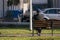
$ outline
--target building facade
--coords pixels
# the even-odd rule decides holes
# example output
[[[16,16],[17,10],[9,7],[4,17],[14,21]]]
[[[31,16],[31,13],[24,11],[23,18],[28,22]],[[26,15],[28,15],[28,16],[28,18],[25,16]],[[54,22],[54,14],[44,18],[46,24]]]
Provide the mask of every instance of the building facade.
[[[53,7],[56,8],[60,8],[60,0],[53,0]]]
[[[60,0],[48,0],[48,7],[50,8],[51,7],[56,8],[60,8]]]
[[[39,7],[44,8],[60,8],[60,0],[32,0],[33,4],[37,5],[35,4],[37,4],[38,7],[39,5],[38,9]]]
[[[9,10],[19,10],[19,11],[23,9],[24,14],[27,9],[28,11],[29,4],[29,0],[17,0],[19,1],[15,0],[0,0],[0,18],[4,17],[5,15],[6,17],[6,11]],[[18,4],[16,4],[17,2]],[[18,3],[18,2],[19,2],[20,3]]]
[[[6,2],[8,2],[8,0],[0,0],[0,18],[6,15],[6,11],[9,10],[22,10],[23,8],[23,13],[25,13],[29,8],[29,6],[30,0],[19,0],[20,3],[17,5],[13,5],[7,6],[10,5]],[[45,8],[49,8],[53,7],[56,8],[60,8],[60,0],[32,0],[33,6],[33,8],[42,8],[40,9]],[[16,0],[14,0],[14,1],[15,1]],[[8,4],[8,5],[7,5],[7,4]]]
[[[34,10],[36,10],[37,8],[44,9],[42,8],[47,8],[48,2],[47,0],[32,0],[33,11]]]

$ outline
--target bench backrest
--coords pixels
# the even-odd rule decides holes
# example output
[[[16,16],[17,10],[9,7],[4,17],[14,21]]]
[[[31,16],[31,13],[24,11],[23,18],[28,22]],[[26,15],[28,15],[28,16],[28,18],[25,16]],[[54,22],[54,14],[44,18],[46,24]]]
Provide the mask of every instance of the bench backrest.
[[[43,20],[33,20],[33,27],[49,27],[48,22],[49,21]]]
[[[33,27],[51,27],[51,20],[46,20],[48,21],[44,20],[33,20]],[[60,20],[53,20],[53,25],[52,23],[53,27],[60,27]]]

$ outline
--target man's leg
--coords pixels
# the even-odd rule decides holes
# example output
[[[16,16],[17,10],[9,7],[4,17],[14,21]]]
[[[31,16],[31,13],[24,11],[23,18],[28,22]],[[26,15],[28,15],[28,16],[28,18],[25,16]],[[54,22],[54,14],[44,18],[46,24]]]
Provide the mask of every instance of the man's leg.
[[[41,32],[41,28],[39,28],[37,29],[38,33],[38,36],[40,36]]]
[[[40,36],[41,32],[42,29],[38,27],[35,28],[37,31],[38,36]]]

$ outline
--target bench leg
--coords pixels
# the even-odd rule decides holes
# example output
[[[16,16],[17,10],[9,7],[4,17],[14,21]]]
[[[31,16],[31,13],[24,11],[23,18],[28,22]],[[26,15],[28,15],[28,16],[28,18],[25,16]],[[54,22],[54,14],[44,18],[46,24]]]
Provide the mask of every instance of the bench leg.
[[[51,19],[51,26],[50,24],[52,31],[52,37],[53,35],[53,21]]]

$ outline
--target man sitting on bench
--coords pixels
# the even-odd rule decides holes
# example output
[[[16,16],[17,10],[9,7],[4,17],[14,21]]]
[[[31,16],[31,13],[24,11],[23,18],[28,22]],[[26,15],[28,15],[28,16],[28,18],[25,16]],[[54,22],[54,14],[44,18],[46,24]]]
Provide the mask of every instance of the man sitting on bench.
[[[49,18],[48,17],[44,15],[44,13],[39,10],[35,11],[37,12],[33,17],[34,20],[48,20]],[[40,32],[41,34],[42,27],[38,28],[40,27],[34,27],[34,29],[36,29],[38,33],[37,32],[38,36],[40,36]]]

